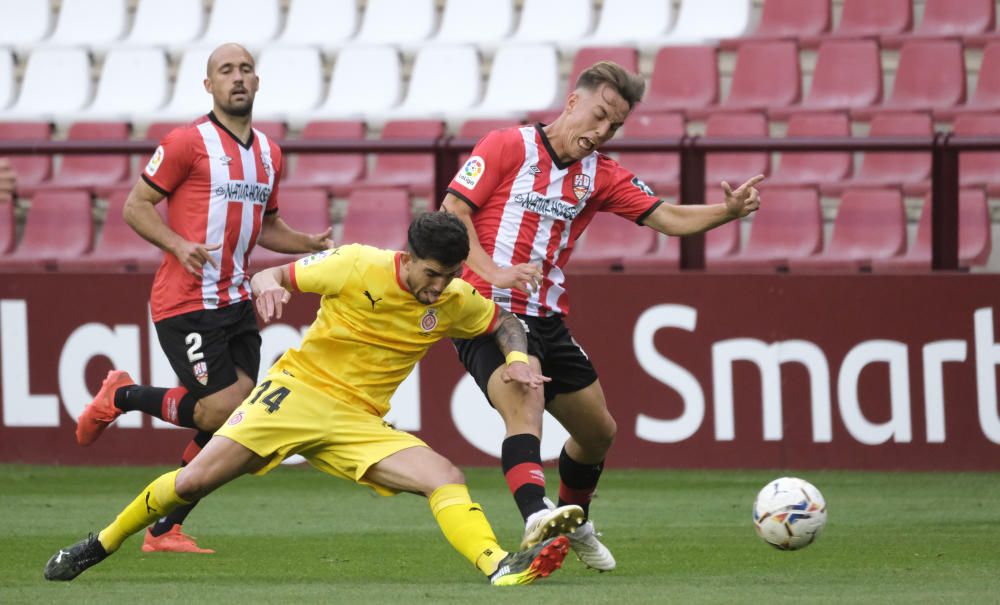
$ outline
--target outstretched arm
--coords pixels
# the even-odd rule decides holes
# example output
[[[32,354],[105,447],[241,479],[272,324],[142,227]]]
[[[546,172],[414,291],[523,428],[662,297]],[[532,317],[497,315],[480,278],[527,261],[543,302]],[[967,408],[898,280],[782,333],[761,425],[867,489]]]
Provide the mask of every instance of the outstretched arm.
[[[735,219],[742,218],[757,210],[760,206],[760,197],[755,185],[764,179],[763,175],[758,175],[750,179],[734,190],[725,181],[721,183],[725,198],[722,203],[707,205],[685,205],[661,204],[645,219],[644,224],[662,233],[672,236],[685,236],[704,232]]]
[[[294,254],[299,253],[318,252],[335,246],[331,238],[332,228],[318,234],[309,234],[297,231],[293,229],[279,217],[277,212],[264,215],[257,243],[265,248],[277,252]]]
[[[551,379],[538,373],[531,367],[527,353],[527,336],[522,322],[510,312],[498,307],[499,317],[495,327],[494,336],[500,349],[506,360],[506,366],[502,375],[502,380],[506,383],[516,381],[532,388],[538,388]]]

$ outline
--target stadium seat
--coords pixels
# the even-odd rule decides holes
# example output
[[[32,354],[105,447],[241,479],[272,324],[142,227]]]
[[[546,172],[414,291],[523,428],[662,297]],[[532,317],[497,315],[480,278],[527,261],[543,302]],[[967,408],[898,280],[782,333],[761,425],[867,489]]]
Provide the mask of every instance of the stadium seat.
[[[559,60],[555,47],[544,44],[512,44],[499,47],[494,57],[482,103],[461,118],[481,117],[501,117],[518,118],[531,110],[549,110],[556,101],[559,90]]]
[[[280,142],[287,138],[288,129],[285,122],[277,120],[261,120],[253,119],[253,128],[260,131],[270,139]]]
[[[745,33],[750,22],[753,0],[686,0],[680,4],[676,25],[666,36],[644,41],[640,40],[640,47],[644,52],[668,45],[698,44],[709,43],[724,39],[740,36]]]
[[[510,40],[521,43],[568,42],[585,38],[593,28],[593,9],[591,0],[524,0],[518,26]]]
[[[13,53],[8,49],[0,48],[0,110],[2,110],[12,103],[16,94],[15,71],[15,63]]]
[[[879,152],[864,153],[859,169],[853,178],[837,183],[820,184],[823,195],[838,195],[844,188],[861,187],[902,186],[905,193],[912,195],[922,195],[928,190],[930,183],[931,158],[929,152]],[[923,135],[929,138],[933,133],[933,126],[930,115],[923,113],[902,113],[898,114],[879,114],[872,119],[869,136]]]
[[[432,154],[396,153],[381,153],[376,155],[372,170],[365,178],[355,183],[354,188],[389,188],[398,187],[405,188],[416,195],[430,196],[434,172]],[[436,120],[392,120],[385,123],[381,133],[381,140],[404,139],[436,139],[442,137],[445,131],[443,122]]]
[[[790,106],[801,99],[801,74],[796,41],[773,41],[769,42],[749,42],[740,46],[738,51],[729,94],[719,105],[702,109],[691,109],[690,116],[705,117],[710,113],[720,111],[747,111]]]
[[[814,186],[824,183],[838,182],[849,177],[852,171],[853,158],[850,152],[786,152],[781,155],[780,162],[770,177],[762,185],[768,188],[779,186]],[[790,138],[797,137],[847,137],[851,135],[850,121],[845,113],[805,113],[793,115],[788,122],[786,136]]]
[[[185,49],[179,61],[172,94],[168,103],[161,109],[144,114],[137,112],[133,112],[133,122],[143,124],[154,121],[176,121],[189,122],[209,112],[212,107],[212,98],[204,89],[207,61],[212,49],[202,46]]]
[[[307,121],[319,119],[356,118],[369,113],[383,113],[398,103],[401,95],[401,71],[399,52],[392,46],[347,46],[338,53],[333,69],[327,95],[323,104],[314,111],[302,114],[299,118]]]
[[[38,190],[55,189],[82,189],[102,195],[109,190],[128,184],[126,180],[130,175],[130,160],[127,154],[73,154],[63,156],[58,169],[52,179],[31,187],[18,186],[20,190],[29,195]],[[67,140],[109,140],[124,141],[129,139],[130,129],[126,122],[77,122],[70,127],[67,134]]]
[[[20,88],[20,93],[15,102],[8,110],[0,111],[0,119],[8,120],[21,119],[50,119],[54,116],[80,110],[91,98],[90,57],[83,48],[40,48],[33,51],[28,58]]]
[[[179,49],[193,44],[204,28],[204,4],[202,0],[138,0],[133,24],[127,35],[117,44],[130,47],[164,47],[172,49]]]
[[[469,138],[480,139],[490,132],[494,130],[502,129],[521,125],[521,123],[515,120],[503,119],[471,119],[463,122],[455,136],[458,138]]]
[[[281,192],[294,188],[323,189],[329,193],[342,194],[355,182],[364,176],[366,159],[363,154],[299,154],[292,164],[293,168],[281,181]],[[361,140],[365,138],[365,125],[360,121],[314,121],[306,124],[300,135],[300,140],[323,139]]]
[[[90,250],[92,245],[93,227],[91,213],[91,198],[87,193],[79,191],[47,191],[37,193],[32,197],[30,209],[25,219],[21,241],[14,251],[0,258],[0,271],[34,271],[57,270],[59,260],[82,256]]]
[[[571,270],[621,270],[624,266],[625,259],[642,257],[652,252],[656,244],[657,233],[653,230],[608,212],[597,212],[574,247],[571,259],[567,267]]]
[[[418,49],[415,57],[405,97],[400,105],[389,110],[385,117],[394,119],[407,118],[444,118],[467,111],[479,102],[482,92],[479,53],[474,45],[454,45],[436,44]],[[442,94],[446,89],[449,94]]]
[[[40,1],[28,2],[21,0],[0,0],[0,13],[3,17],[0,21],[0,38],[5,46],[9,46],[17,48],[26,48],[41,42],[48,34],[51,26],[52,10],[49,2]]]
[[[48,154],[29,154],[8,156],[17,176],[17,185],[20,192],[32,191],[34,187],[50,179],[52,174],[52,156]],[[18,122],[0,122],[0,141],[19,140],[39,140],[46,141],[50,139],[52,134],[52,125],[48,122]]]
[[[167,56],[160,48],[129,48],[111,49],[105,57],[94,100],[80,113],[72,116],[62,115],[61,119],[102,120],[130,120],[133,113],[153,113],[164,105],[167,99],[169,80]]]
[[[743,250],[734,256],[718,258],[709,257],[708,268],[713,270],[776,269],[787,267],[788,259],[808,257],[821,250],[823,238],[823,220],[818,191],[814,188],[789,188],[768,191],[766,197],[766,212],[754,213],[747,242]]]
[[[277,35],[282,17],[280,0],[213,0],[206,32],[196,41],[197,45],[212,47],[228,42],[237,41],[252,51],[271,42]]]
[[[347,210],[342,223],[342,233],[339,244],[361,243],[384,249],[405,250],[407,229],[411,219],[410,201],[405,189],[379,188],[354,191],[348,199]]]
[[[331,220],[328,195],[325,191],[317,189],[293,189],[287,190],[283,188],[280,193],[278,216],[292,228],[310,234],[320,233],[331,227]],[[257,245],[251,253],[250,262],[251,271],[287,264],[307,254],[286,254],[273,251]]]
[[[833,31],[817,36],[804,36],[800,38],[800,44],[810,47],[827,40],[841,38],[839,39],[875,38],[894,35],[909,31],[913,22],[913,0],[843,0],[840,22]]]
[[[660,196],[668,195],[673,196],[678,193],[680,168],[679,154],[668,151],[659,152],[619,152],[619,161],[626,168],[634,173]],[[658,113],[642,112],[631,116],[622,128],[622,140],[640,140],[674,138],[682,137],[685,133],[685,121],[681,113]]]
[[[626,272],[667,272],[679,269],[680,249],[681,238],[657,234],[655,247],[651,253],[640,257],[629,257],[624,259],[623,264]],[[739,221],[733,221],[708,231],[705,235],[705,251],[706,259],[718,259],[731,256],[738,250],[741,236]]]
[[[285,25],[276,42],[283,45],[296,46],[308,45],[326,50],[339,47],[348,42],[356,32],[358,25],[358,9],[356,0],[290,0]]]
[[[703,108],[717,103],[719,99],[719,75],[717,63],[717,52],[714,46],[665,46],[657,51],[651,76],[649,88],[641,106],[641,110],[662,111],[686,111],[690,109]]]
[[[14,200],[9,196],[0,196],[0,258],[14,247],[15,241],[15,231]]]
[[[253,112],[254,118],[277,120],[283,120],[290,116],[315,109],[321,101],[324,88],[322,59],[319,50],[314,47],[287,47],[271,46],[260,52],[257,58],[256,68],[262,84],[255,98]]]
[[[367,0],[363,18],[359,32],[353,42],[368,44],[391,44],[404,47],[416,46],[428,39],[434,31],[436,20],[435,0]]]
[[[959,266],[964,267],[974,267],[986,265],[992,249],[991,228],[989,210],[986,195],[981,188],[960,190],[959,205]],[[931,270],[931,207],[930,195],[924,200],[915,240],[904,255],[873,261],[873,269],[878,271],[923,270]]]
[[[661,0],[603,0],[596,27],[592,35],[580,40],[580,44],[591,46],[611,46],[633,44],[645,40],[653,40],[666,35],[670,28],[673,18],[673,2],[665,2]]]
[[[856,119],[869,119],[876,113],[887,111],[909,111],[953,108],[964,102],[966,98],[966,71],[962,43],[952,40],[917,40],[904,43],[902,47],[893,87],[889,97],[879,106],[852,110],[852,117]]]
[[[906,246],[906,219],[901,191],[894,189],[854,189],[844,192],[835,217],[831,238],[826,248],[818,254],[809,257],[789,259],[789,269],[794,271],[831,270],[858,270],[870,269],[873,260],[887,258],[901,254]]]
[[[959,171],[960,185],[964,187],[969,186],[986,187],[990,196],[1000,196],[1000,152],[992,151],[980,152],[964,151],[959,154]],[[991,135],[995,136],[1000,135],[1000,113],[992,114],[964,114],[956,117],[953,127],[953,135],[966,136]]]
[[[933,39],[949,37],[961,37],[981,35],[992,29],[995,24],[995,0],[924,0],[923,16],[911,33],[881,36],[883,45],[889,48],[895,48],[916,38],[926,38]]]
[[[468,2],[461,0],[445,0],[440,29],[432,40],[435,42],[453,44],[475,44],[482,48],[492,50],[511,34],[515,19],[514,4],[512,0],[495,0],[476,4],[475,10],[471,10]]]
[[[752,176],[769,173],[770,157],[768,153],[754,152],[752,153],[706,153],[706,196],[710,198],[713,192],[717,191],[721,181],[727,181],[734,188]],[[747,136],[764,137],[768,136],[768,122],[762,113],[718,113],[708,117],[705,129],[706,136],[731,137]]]
[[[161,262],[164,254],[158,247],[142,238],[126,222],[123,215],[124,206],[129,192],[123,189],[114,192],[108,196],[108,206],[100,239],[91,252],[82,256],[60,259],[58,265],[59,271],[82,272],[121,272],[125,271],[154,272]],[[166,201],[155,206],[162,214],[165,210]]]
[[[91,46],[106,45],[122,38],[128,22],[127,0],[62,0],[54,31],[44,43],[51,46],[65,46],[82,45]]]
[[[883,78],[879,46],[875,40],[829,40],[820,44],[810,87],[801,103],[783,108],[773,108],[768,112],[773,119],[784,119],[794,113],[804,111],[824,111],[861,109],[871,107],[882,100]]]
[[[832,13],[831,0],[764,0],[760,20],[754,31],[740,37],[723,40],[720,44],[720,48],[727,49],[736,48],[747,42],[774,39],[787,39],[796,41],[802,37],[819,35],[829,31],[832,21]]]
[[[638,73],[638,50],[633,47],[588,47],[580,48],[575,54],[567,84],[567,91],[573,89],[581,72],[595,63],[605,60],[614,62],[633,73]]]
[[[975,113],[1000,111],[1000,41],[987,44],[983,50],[977,80],[974,91],[965,104],[953,107],[934,110],[934,117],[938,120],[950,121],[960,114],[965,113]]]

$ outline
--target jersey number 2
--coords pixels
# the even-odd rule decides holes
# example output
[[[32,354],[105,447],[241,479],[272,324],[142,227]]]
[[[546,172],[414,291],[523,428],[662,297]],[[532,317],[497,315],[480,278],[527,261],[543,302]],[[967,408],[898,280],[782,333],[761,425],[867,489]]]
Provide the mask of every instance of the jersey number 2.
[[[267,406],[267,412],[270,414],[278,410],[282,401],[291,391],[287,388],[282,386],[270,391],[263,398],[261,402]],[[254,405],[271,386],[271,381],[267,380],[260,385],[256,393],[249,403]]]

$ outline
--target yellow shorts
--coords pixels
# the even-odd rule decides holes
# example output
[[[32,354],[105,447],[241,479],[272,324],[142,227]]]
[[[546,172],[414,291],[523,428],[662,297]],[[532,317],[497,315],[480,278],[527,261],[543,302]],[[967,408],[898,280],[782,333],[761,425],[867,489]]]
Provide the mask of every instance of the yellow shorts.
[[[406,432],[392,428],[383,418],[340,401],[327,394],[285,374],[269,374],[231,415],[227,421],[216,433],[239,443],[267,460],[265,466],[253,474],[266,474],[288,456],[299,454],[305,457],[312,466],[328,474],[369,486],[382,495],[393,495],[398,492],[362,478],[371,466],[399,451],[416,446],[428,447],[425,442]]]

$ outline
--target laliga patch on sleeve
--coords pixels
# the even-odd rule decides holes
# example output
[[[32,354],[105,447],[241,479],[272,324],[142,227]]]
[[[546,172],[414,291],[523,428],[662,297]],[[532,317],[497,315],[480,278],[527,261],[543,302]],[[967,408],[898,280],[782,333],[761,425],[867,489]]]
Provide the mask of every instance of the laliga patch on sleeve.
[[[328,249],[321,252],[315,253],[307,257],[301,258],[298,260],[298,264],[303,267],[318,262],[331,255],[339,253],[338,249],[334,248],[332,249]]]
[[[164,156],[164,150],[162,146],[158,146],[145,168],[145,173],[149,176],[154,176],[161,164]]]
[[[655,197],[655,194],[652,189],[641,180],[637,177],[633,177],[630,183],[647,195],[651,197]]]
[[[465,164],[458,174],[456,180],[468,189],[473,190],[485,170],[485,162],[481,156],[472,156]]]

